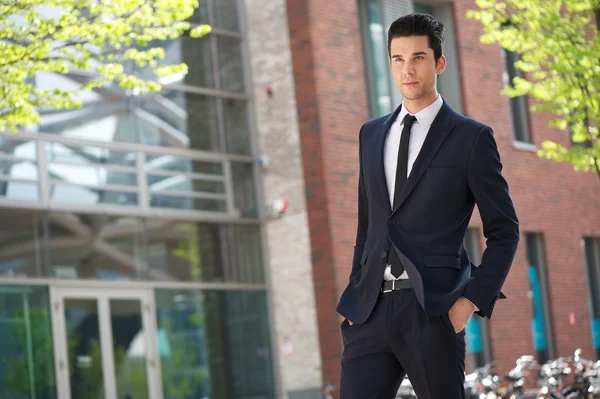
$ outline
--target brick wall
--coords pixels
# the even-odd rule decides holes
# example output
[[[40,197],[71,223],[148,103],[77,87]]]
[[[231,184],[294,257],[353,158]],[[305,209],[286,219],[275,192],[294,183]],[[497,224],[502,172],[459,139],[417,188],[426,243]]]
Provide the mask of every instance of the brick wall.
[[[600,236],[600,210],[596,204],[600,195],[600,184],[594,175],[575,172],[569,165],[541,159],[533,151],[519,150],[513,146],[509,104],[507,97],[500,96],[504,63],[499,46],[481,44],[479,38],[481,31],[480,23],[466,18],[467,9],[476,7],[474,0],[455,1],[455,16],[465,113],[492,126],[497,140],[507,179],[520,221],[522,239],[512,268],[503,290],[509,298],[499,302],[490,321],[492,344],[501,371],[514,366],[514,361],[519,354],[534,353],[530,325],[531,309],[528,297],[529,285],[526,271],[525,232],[543,233],[548,283],[549,305],[553,335],[551,340],[555,356],[570,356],[577,347],[581,347],[585,358],[594,358],[587,302],[588,298],[584,256],[580,242],[583,235]],[[568,146],[569,140],[567,133],[548,127],[549,115],[538,113],[529,113],[530,131],[534,144],[538,146],[545,140],[553,140]],[[482,226],[477,213],[472,221],[473,225]],[[575,325],[569,324],[569,315],[572,311],[575,315]],[[486,243],[482,236],[482,249]]]
[[[338,384],[342,343],[339,333],[340,320],[335,311],[338,298],[348,279],[356,230],[356,206],[358,165],[357,150],[359,129],[368,116],[357,8],[357,2],[340,0],[286,0],[296,89],[296,94],[312,251],[312,257],[324,383]]]
[[[357,141],[359,128],[368,118],[367,103],[356,1],[287,0],[289,22],[309,221],[324,381],[338,382],[341,345],[335,305],[346,283],[350,268],[356,225]],[[481,27],[478,22],[466,18],[466,11],[474,6],[474,0],[459,0],[454,3],[456,35],[465,114],[491,125],[494,129],[505,171],[521,224],[522,232],[538,232],[544,235],[554,350],[555,355],[570,355],[576,347],[583,347],[584,357],[593,358],[587,303],[588,298],[583,256],[580,240],[583,235],[600,235],[600,210],[597,205],[600,189],[597,176],[574,172],[570,166],[540,159],[531,151],[517,149],[513,146],[508,99],[500,95],[504,63],[499,46],[480,44]],[[490,326],[493,348],[501,372],[513,366],[517,356],[533,352],[524,239],[518,250],[513,268],[503,289],[509,298],[497,304]],[[568,143],[567,134],[547,127],[548,115],[530,114],[531,134],[538,147],[545,138]],[[471,225],[481,227],[481,222],[476,211]],[[568,323],[569,312],[575,312],[575,326]],[[482,249],[486,245],[482,236]]]

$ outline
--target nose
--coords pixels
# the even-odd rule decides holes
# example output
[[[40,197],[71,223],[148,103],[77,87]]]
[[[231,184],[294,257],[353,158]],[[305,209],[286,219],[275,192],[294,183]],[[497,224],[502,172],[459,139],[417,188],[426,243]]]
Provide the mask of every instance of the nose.
[[[403,68],[403,75],[406,77],[412,76],[414,73],[414,65],[410,62],[405,62]]]

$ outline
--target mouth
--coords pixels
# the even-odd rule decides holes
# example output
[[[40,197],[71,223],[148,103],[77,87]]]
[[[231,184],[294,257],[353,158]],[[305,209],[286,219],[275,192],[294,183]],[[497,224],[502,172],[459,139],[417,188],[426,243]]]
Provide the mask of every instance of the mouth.
[[[416,86],[418,82],[406,82],[408,83],[403,83],[403,85],[407,87],[411,87]]]

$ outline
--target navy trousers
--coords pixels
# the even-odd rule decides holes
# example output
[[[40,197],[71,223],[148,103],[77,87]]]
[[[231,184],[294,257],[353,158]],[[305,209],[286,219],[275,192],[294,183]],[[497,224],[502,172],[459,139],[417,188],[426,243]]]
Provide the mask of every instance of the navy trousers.
[[[408,376],[419,399],[464,399],[465,359],[465,330],[456,334],[447,313],[441,316],[430,316],[422,309],[412,289],[404,289],[397,291],[381,294],[371,315],[365,323],[350,325],[346,319],[340,326],[344,345],[340,389],[340,399],[394,399],[404,376]]]

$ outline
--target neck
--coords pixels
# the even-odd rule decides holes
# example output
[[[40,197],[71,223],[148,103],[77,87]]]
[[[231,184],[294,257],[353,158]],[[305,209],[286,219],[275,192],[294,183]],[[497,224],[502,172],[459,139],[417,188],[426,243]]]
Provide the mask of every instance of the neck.
[[[438,96],[437,91],[434,91],[431,95],[421,98],[414,100],[404,99],[403,104],[410,114],[415,114],[426,108],[432,104],[437,100]]]

